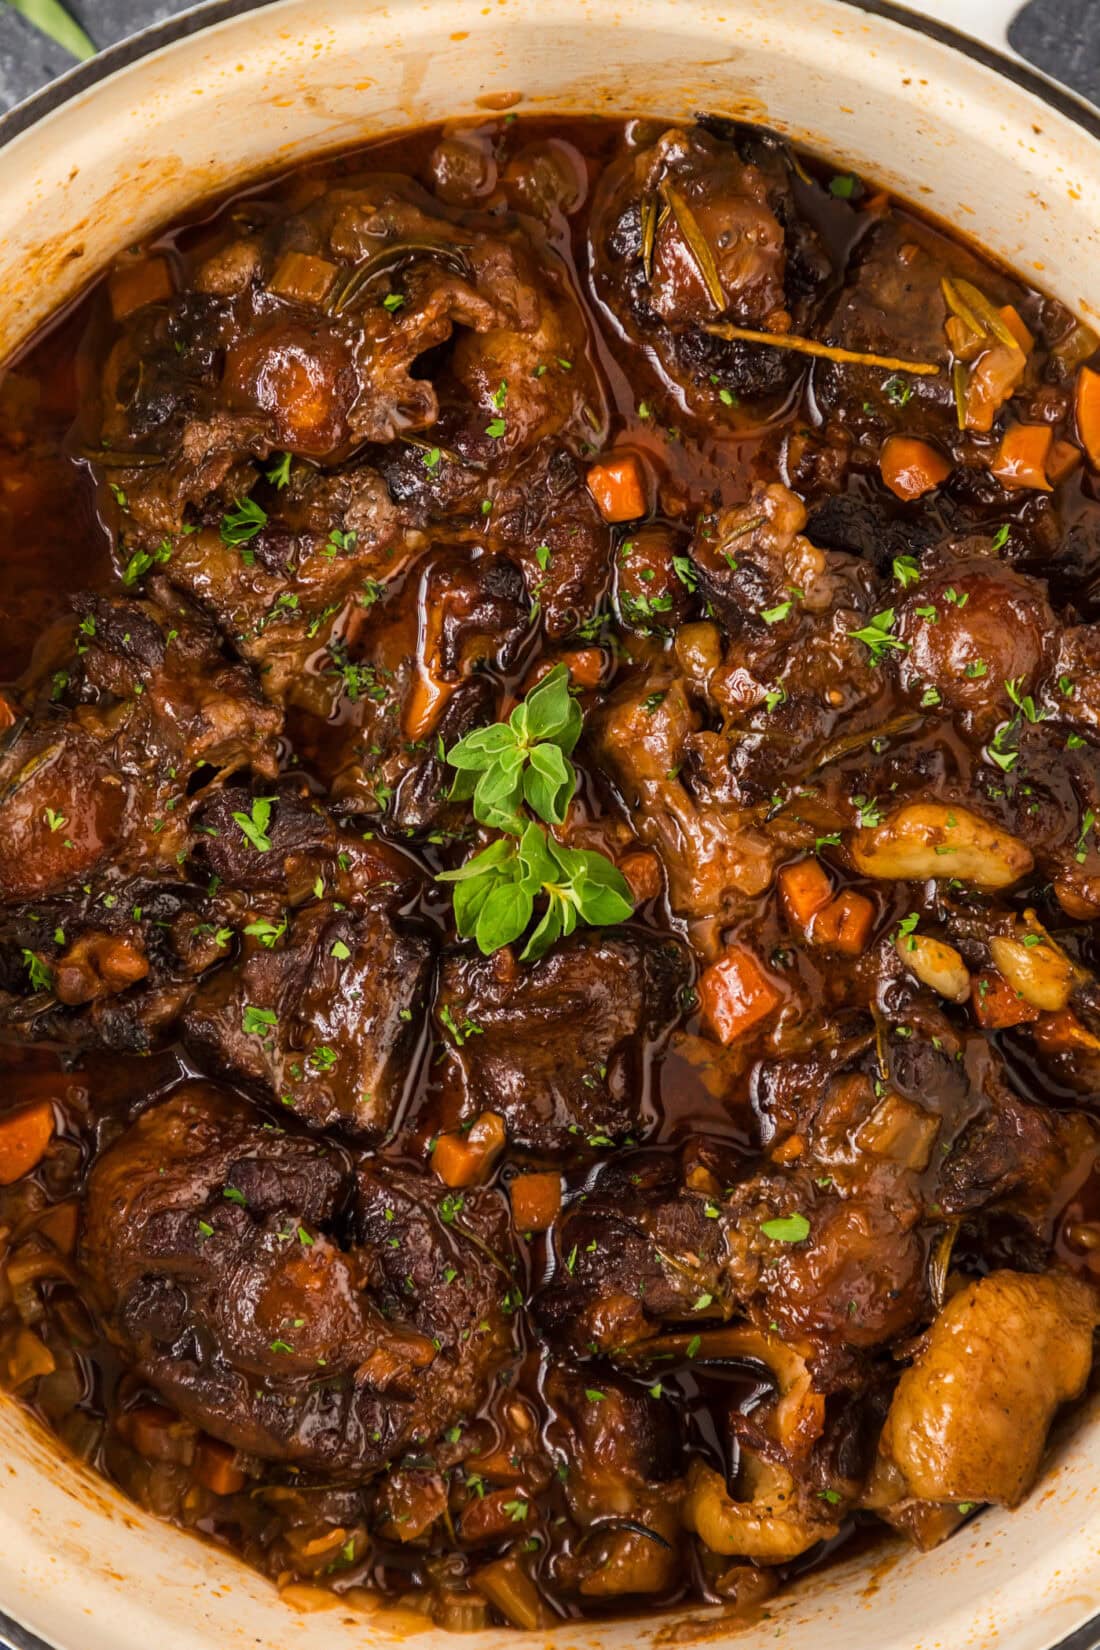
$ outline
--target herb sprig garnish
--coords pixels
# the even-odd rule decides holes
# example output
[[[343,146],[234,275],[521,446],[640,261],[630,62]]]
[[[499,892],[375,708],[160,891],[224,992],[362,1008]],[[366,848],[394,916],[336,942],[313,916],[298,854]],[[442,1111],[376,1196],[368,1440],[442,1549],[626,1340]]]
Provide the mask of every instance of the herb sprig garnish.
[[[568,691],[569,672],[564,665],[555,666],[513,711],[507,721],[476,730],[456,743],[446,755],[447,763],[458,771],[450,793],[452,799],[472,801],[474,816],[481,823],[519,836],[524,827],[519,810],[523,804],[547,823],[561,824],[576,787],[576,772],[568,758],[581,734],[582,716],[579,706]]]
[[[583,720],[579,706],[570,694],[568,668],[555,666],[505,721],[473,732],[446,753],[446,761],[457,770],[451,798],[471,801],[475,819],[504,833],[456,870],[442,873],[437,880],[452,883],[455,923],[460,937],[473,938],[485,956],[521,938],[536,917],[536,905],[543,906],[520,958],[535,960],[580,923],[596,926],[623,922],[634,911],[628,885],[617,868],[602,853],[565,848],[537,820],[562,824],[578,780],[569,756],[579,737]]]

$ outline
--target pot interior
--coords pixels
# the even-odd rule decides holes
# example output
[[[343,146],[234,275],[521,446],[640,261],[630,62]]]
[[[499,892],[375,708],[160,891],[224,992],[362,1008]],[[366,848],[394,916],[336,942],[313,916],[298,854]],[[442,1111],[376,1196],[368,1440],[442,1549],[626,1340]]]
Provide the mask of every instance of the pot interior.
[[[680,120],[699,110],[768,123],[807,149],[833,157],[938,215],[1090,319],[1100,315],[1100,147],[1093,134],[1021,87],[910,27],[831,0],[623,0],[613,10],[584,0],[402,0],[367,8],[357,0],[283,0],[235,18],[214,3],[209,26],[112,73],[9,141],[0,173],[0,357],[8,356],[117,252],[204,198],[301,161],[412,125],[509,107],[532,113],[656,114]],[[61,1650],[232,1650],[265,1645],[327,1650],[405,1642],[411,1623],[333,1603],[322,1611],[295,1611],[262,1579],[220,1552],[152,1520],[70,1461],[8,1401],[0,1404],[4,1489],[0,1504],[0,1606]],[[692,1617],[564,1626],[547,1637],[562,1650],[730,1642],[755,1650],[800,1636],[818,1650],[898,1650],[997,1643],[1001,1650],[1045,1650],[1087,1619],[1100,1605],[1100,1560],[1091,1530],[1100,1480],[1100,1437],[1084,1413],[1068,1431],[1032,1498],[1014,1514],[988,1511],[929,1556],[885,1544],[815,1575],[744,1624],[707,1610]],[[424,1650],[449,1650],[453,1640],[426,1625],[416,1631]]]

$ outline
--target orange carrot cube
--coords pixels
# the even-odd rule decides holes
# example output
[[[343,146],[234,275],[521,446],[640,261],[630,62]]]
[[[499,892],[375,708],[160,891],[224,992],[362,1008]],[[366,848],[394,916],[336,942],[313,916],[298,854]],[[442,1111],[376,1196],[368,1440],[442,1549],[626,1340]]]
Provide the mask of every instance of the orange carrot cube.
[[[1053,431],[1047,424],[1011,424],[1005,431],[990,468],[992,473],[1006,488],[1015,489],[1027,488],[1049,492],[1051,488],[1046,469],[1053,441]]]
[[[647,492],[641,461],[632,453],[623,453],[611,456],[591,466],[587,473],[587,484],[601,514],[608,523],[616,523],[634,520],[647,513]]]
[[[852,889],[845,889],[814,917],[810,936],[814,945],[852,956],[859,955],[865,950],[870,939],[875,917],[875,906],[869,898]]]
[[[971,996],[975,1017],[979,1025],[985,1029],[998,1030],[1037,1020],[1040,1012],[1025,1001],[996,969],[989,968],[972,977]]]
[[[780,991],[764,971],[755,954],[740,945],[734,945],[702,975],[699,987],[701,1012],[720,1042],[727,1045],[744,1035],[773,1012],[780,1002]]]
[[[783,866],[778,873],[778,884],[783,904],[789,920],[795,927],[806,930],[816,914],[826,906],[832,897],[832,886],[826,870],[814,856]]]
[[[880,457],[880,473],[885,484],[900,500],[910,501],[922,496],[947,480],[953,467],[946,457],[928,443],[919,439],[901,436],[891,436],[884,443]]]

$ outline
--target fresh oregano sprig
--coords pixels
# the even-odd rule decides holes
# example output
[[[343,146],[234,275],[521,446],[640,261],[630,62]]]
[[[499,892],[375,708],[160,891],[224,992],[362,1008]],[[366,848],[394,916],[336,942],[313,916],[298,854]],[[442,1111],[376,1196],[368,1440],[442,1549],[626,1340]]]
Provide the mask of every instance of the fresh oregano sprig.
[[[485,956],[517,940],[530,926],[539,896],[546,898],[546,907],[520,955],[523,961],[540,958],[561,936],[571,934],[580,922],[593,926],[617,924],[631,915],[633,908],[627,883],[611,861],[599,853],[565,848],[533,819],[525,826],[519,838],[501,836],[455,871],[440,874],[439,880],[454,883],[453,903],[457,933],[474,940]]]
[[[576,772],[568,758],[578,740],[583,722],[580,708],[569,692],[569,671],[564,665],[556,665],[502,723],[478,729],[460,740],[446,755],[447,762],[458,771],[449,795],[455,800],[471,800],[475,819],[484,824],[519,836],[523,828],[520,808],[524,804],[547,823],[561,824],[576,787]]]
[[[520,957],[525,961],[540,958],[558,939],[573,932],[579,923],[604,926],[625,920],[633,911],[629,887],[617,868],[602,853],[565,848],[537,820],[562,824],[578,780],[569,756],[579,738],[583,720],[580,708],[569,692],[569,670],[561,664],[549,672],[505,722],[474,731],[446,753],[446,761],[457,770],[451,797],[471,801],[478,822],[505,832],[458,869],[441,874],[438,880],[452,883],[455,924],[460,937],[473,938],[485,956],[519,939],[539,915]]]

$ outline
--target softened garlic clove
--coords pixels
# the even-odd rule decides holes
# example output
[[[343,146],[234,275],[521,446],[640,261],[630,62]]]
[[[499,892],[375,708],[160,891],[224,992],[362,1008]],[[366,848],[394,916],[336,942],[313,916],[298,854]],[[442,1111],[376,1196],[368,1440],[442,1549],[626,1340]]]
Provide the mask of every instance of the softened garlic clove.
[[[1033,855],[1023,842],[958,805],[917,803],[904,805],[875,828],[858,830],[848,842],[853,866],[863,875],[886,880],[955,879],[987,891],[1009,886],[1027,874],[1034,865]]]
[[[912,933],[897,936],[895,947],[902,962],[921,982],[946,1000],[961,1003],[968,998],[970,990],[970,975],[961,955],[955,948],[930,936]]]
[[[1077,980],[1077,972],[1068,958],[1053,942],[1034,935],[1019,937],[994,936],[990,941],[990,951],[994,964],[1010,985],[1026,1003],[1045,1012],[1056,1012],[1065,1009]]]

